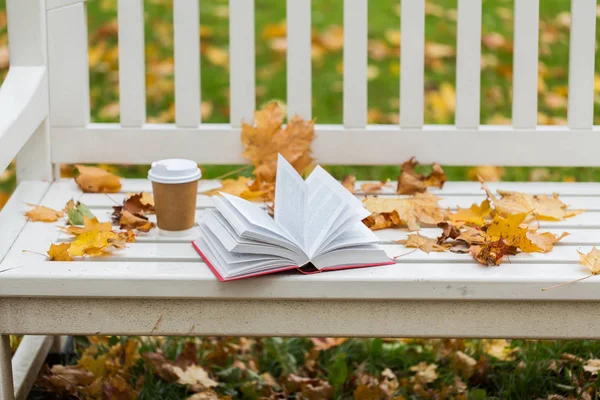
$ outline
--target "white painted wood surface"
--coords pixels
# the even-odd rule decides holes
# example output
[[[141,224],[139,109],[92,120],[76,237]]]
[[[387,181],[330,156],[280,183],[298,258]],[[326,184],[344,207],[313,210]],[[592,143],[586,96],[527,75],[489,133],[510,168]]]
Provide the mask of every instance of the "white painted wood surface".
[[[400,63],[401,67],[400,80],[400,124],[402,128],[422,128],[424,118],[424,53],[425,31],[425,0],[402,0],[401,5],[401,54]]]
[[[343,126],[350,129],[363,128],[367,125],[367,47],[368,31],[367,27],[368,5],[367,0],[344,0],[343,20],[344,28],[343,71]]]
[[[28,335],[23,338],[12,358],[13,381],[15,396],[16,400],[25,400],[35,381],[40,370],[53,343],[54,337],[46,335]]]
[[[175,110],[176,126],[181,127],[196,127],[200,122],[200,105],[201,101],[200,80],[200,62],[199,51],[200,47],[199,30],[199,1],[174,0],[173,4],[174,22],[174,51],[175,73]]]
[[[478,0],[458,0],[457,42],[456,103],[456,114],[455,119],[457,127],[475,129],[479,127],[480,119],[480,84],[481,74],[480,70],[482,1]]]
[[[311,0],[287,0],[286,6],[287,22],[287,95],[287,105],[288,119],[293,118],[296,114],[305,119],[311,119],[312,111],[312,82],[311,47],[312,43],[311,30]]]
[[[229,47],[230,71],[230,122],[233,127],[240,127],[243,122],[252,123],[256,106],[255,81],[255,32],[254,23],[255,19],[254,8],[254,0],[231,0],[229,6],[230,19],[229,23],[230,43]]]
[[[123,127],[139,127],[146,123],[146,107],[145,84],[146,80],[145,65],[144,18],[144,11],[143,0],[118,0],[118,21],[119,65],[120,121]]]
[[[185,238],[162,238],[154,232],[140,235],[138,242],[110,256],[69,263],[49,262],[39,255],[22,251],[45,252],[50,243],[70,240],[52,223],[27,223],[0,265],[0,269],[14,268],[0,274],[0,297],[22,296],[121,297],[125,298],[148,297],[210,299],[294,299],[433,300],[546,301],[569,300],[591,301],[600,300],[599,280],[595,278],[544,293],[541,288],[582,277],[588,273],[580,264],[577,250],[587,251],[600,240],[600,184],[538,183],[497,183],[491,185],[494,191],[498,188],[543,193],[560,192],[562,201],[596,209],[560,222],[541,222],[541,227],[559,233],[565,230],[571,233],[549,253],[519,254],[498,267],[488,268],[480,266],[467,255],[415,251],[396,259],[396,264],[391,266],[332,272],[308,276],[291,273],[236,282],[219,283],[190,245],[195,235]],[[109,220],[113,201],[121,202],[125,193],[151,189],[146,180],[125,180],[120,194],[82,194],[72,180],[61,180],[52,185],[42,201],[44,205],[60,210],[70,198],[83,200],[102,221]],[[473,203],[479,203],[484,197],[477,182],[450,182],[446,188],[434,192],[444,199],[443,205],[467,207]],[[406,238],[408,232],[399,228],[377,232],[390,256],[405,254],[411,251],[392,241]],[[214,181],[202,181],[199,190],[204,191],[219,184]],[[422,233],[431,237],[439,235],[439,228],[425,228]],[[211,205],[205,195],[200,194],[199,210]],[[22,213],[12,210],[12,217],[24,223]],[[392,187],[386,189],[386,196],[393,196]]]
[[[514,4],[514,34],[512,104],[512,120],[514,128],[535,128],[537,124],[538,75],[538,48],[539,26],[539,0],[516,0]]]
[[[573,129],[588,129],[593,125],[594,107],[594,68],[596,44],[596,0],[573,0],[571,4],[571,22],[569,62],[568,107],[568,124]]]
[[[87,17],[85,3],[77,3],[60,8],[48,11],[47,15],[48,33],[48,56],[51,126],[84,127],[90,120],[90,106],[89,83]]]
[[[600,148],[600,126],[584,130],[572,130],[565,126],[542,126],[531,129],[516,129],[510,126],[482,126],[478,129],[460,128],[449,125],[427,125],[420,129],[401,129],[396,125],[369,125],[363,129],[347,129],[340,125],[315,125],[316,138],[312,146],[314,156],[320,163],[335,165],[398,165],[415,155],[422,164],[437,162],[444,165],[496,165],[537,166],[550,165],[573,166],[598,166],[597,148]],[[86,128],[52,128],[52,158],[54,162],[67,163],[86,162],[147,164],[154,160],[169,157],[179,157],[193,159],[204,164],[225,164],[248,163],[241,155],[240,130],[227,124],[203,124],[197,129],[185,129],[166,124],[147,125],[143,128],[120,128],[118,124],[91,124]],[[543,151],[530,151],[539,148],[541,142],[549,144]],[[475,151],[471,149],[493,149],[493,151]],[[80,140],[83,134],[87,134],[85,142]],[[79,146],[72,146],[75,141]],[[121,146],[114,146],[117,141]]]

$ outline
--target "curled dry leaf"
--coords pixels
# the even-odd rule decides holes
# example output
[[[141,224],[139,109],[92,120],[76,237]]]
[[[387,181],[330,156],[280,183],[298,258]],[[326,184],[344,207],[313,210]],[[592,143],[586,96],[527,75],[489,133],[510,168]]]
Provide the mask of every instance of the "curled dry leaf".
[[[279,153],[288,160],[299,173],[303,173],[313,162],[311,155],[311,144],[315,136],[314,131],[314,121],[305,121],[296,115],[290,120],[285,128],[283,126],[284,112],[275,101],[267,105],[261,110],[254,113],[254,125],[242,124],[241,140],[244,147],[242,155],[254,165],[256,178],[254,191],[258,190],[263,183],[275,183],[277,158]]]
[[[461,234],[460,230],[455,226],[447,222],[442,222],[437,224],[438,227],[442,229],[442,233],[437,239],[437,245],[441,245],[448,239],[457,239]]]
[[[316,378],[310,378],[302,377],[292,374],[290,374],[287,379],[287,389],[293,392],[301,392],[303,398],[312,399],[326,399],[333,398],[334,393],[334,389],[327,381]]]
[[[590,270],[591,275],[595,275],[600,274],[600,251],[594,246],[589,253],[585,254],[578,251],[580,258],[580,263],[585,266]]]
[[[354,193],[355,191],[355,187],[356,177],[353,175],[349,175],[349,174],[344,176],[342,181],[341,183],[350,193]]]
[[[48,249],[47,253],[49,257],[49,261],[73,261],[73,258],[69,255],[68,251],[71,243],[62,243],[60,244],[51,244],[50,248]]]
[[[500,265],[504,256],[507,255],[515,255],[518,251],[516,247],[507,245],[502,239],[494,241],[487,241],[480,245],[472,245],[469,250],[474,259],[483,265],[488,266]]]
[[[461,351],[456,351],[454,359],[452,364],[453,368],[463,379],[467,380],[473,375],[475,366],[476,366],[477,362],[475,359]]]
[[[487,228],[487,234],[491,239],[492,241],[503,240],[507,245],[517,247],[523,251],[528,253],[541,251],[527,236],[528,231],[526,227],[521,226],[528,214],[528,213],[512,214],[505,218],[498,214],[494,218]]]
[[[457,239],[457,240],[462,241],[469,245],[476,245],[483,244],[487,240],[487,236],[485,232],[480,229],[476,227],[470,226],[465,226],[461,228],[461,232]]]
[[[79,171],[79,175],[74,179],[78,185],[84,192],[97,193],[114,193],[119,191],[121,187],[120,178],[117,176],[103,169],[96,167],[92,167],[80,165],[76,165],[77,170]]]
[[[425,236],[418,234],[410,234],[406,240],[400,240],[396,243],[402,244],[406,247],[411,248],[417,248],[427,253],[434,252],[443,252],[449,249],[451,245],[443,245],[437,243],[437,239],[429,238]]]
[[[526,235],[527,239],[535,246],[540,249],[538,251],[545,253],[551,251],[554,245],[564,237],[569,235],[569,233],[565,232],[558,236],[550,232],[536,233],[538,232],[529,231]]]
[[[432,167],[432,172],[426,176],[423,174],[417,174],[413,169],[419,164],[414,158],[414,157],[402,164],[402,171],[398,178],[397,194],[407,194],[422,193],[426,191],[428,187],[435,187],[442,188],[446,181],[446,177],[445,173],[439,164],[434,163]]]
[[[143,215],[139,214],[133,214],[126,210],[122,210],[119,221],[120,229],[131,230],[135,229],[141,232],[149,232],[156,225]]]
[[[94,218],[93,214],[85,204],[79,202],[75,203],[72,199],[66,205],[64,210],[67,214],[68,224],[73,225],[84,225],[84,218]]]
[[[501,198],[498,198],[490,191],[485,182],[481,179],[482,187],[488,197],[493,202],[496,211],[505,216],[513,214],[530,213],[534,217],[541,220],[558,221],[580,214],[584,210],[569,210],[567,205],[560,201],[557,193],[551,197],[546,195],[534,195],[517,192],[501,191],[497,191]]]
[[[135,194],[129,195],[124,201],[123,205],[123,209],[128,211],[133,214],[141,214],[146,215],[155,213],[154,204],[154,199],[151,193],[143,192]]]
[[[415,231],[419,229],[421,224],[431,226],[435,226],[446,219],[446,211],[440,208],[438,203],[440,198],[428,193],[417,193],[416,195],[404,198],[368,198],[363,201],[363,205],[373,214],[362,221],[372,230],[381,229],[406,225],[410,231]]]
[[[61,211],[58,211],[47,207],[38,205],[28,204],[30,206],[34,207],[33,209],[25,213],[25,215],[30,221],[39,222],[55,222],[65,214]]]
[[[389,182],[381,181],[383,182],[367,183],[363,183],[361,186],[361,192],[368,193],[378,192],[382,190],[383,187],[389,186]]]

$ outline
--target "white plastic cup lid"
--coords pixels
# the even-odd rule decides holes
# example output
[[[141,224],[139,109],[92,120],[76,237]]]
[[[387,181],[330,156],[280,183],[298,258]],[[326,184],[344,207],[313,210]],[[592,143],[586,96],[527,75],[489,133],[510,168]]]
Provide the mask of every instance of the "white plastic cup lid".
[[[148,179],[153,182],[168,184],[178,184],[192,182],[200,179],[202,175],[201,171],[198,167],[197,163],[191,160],[183,159],[166,159],[153,162],[148,173]]]

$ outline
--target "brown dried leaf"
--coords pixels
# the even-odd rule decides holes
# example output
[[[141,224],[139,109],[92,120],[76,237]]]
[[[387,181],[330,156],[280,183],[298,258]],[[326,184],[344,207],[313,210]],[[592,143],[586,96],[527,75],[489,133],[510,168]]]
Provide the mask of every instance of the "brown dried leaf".
[[[92,167],[80,165],[76,165],[77,170],[79,171],[79,175],[75,179],[76,182],[84,192],[97,193],[114,193],[119,191],[121,187],[120,178],[113,174],[103,169],[96,167]]]
[[[466,354],[461,351],[456,351],[455,356],[453,360],[453,369],[458,372],[463,379],[467,380],[473,375],[475,366],[478,363],[475,359]]]
[[[68,251],[71,243],[62,243],[60,244],[51,244],[50,248],[48,249],[47,253],[49,257],[49,261],[73,261],[73,258],[69,255]]]
[[[350,193],[354,193],[356,178],[354,175],[348,175],[345,175],[341,183]]]
[[[441,245],[448,239],[457,239],[461,234],[460,230],[455,226],[447,222],[442,222],[437,224],[438,227],[442,229],[442,233],[437,239],[437,245]]]
[[[123,208],[133,214],[139,214],[146,215],[155,213],[154,204],[154,199],[151,193],[145,192],[140,192],[142,193],[134,194],[129,196],[125,199],[123,204]]]
[[[446,176],[443,170],[439,164],[434,163],[432,167],[432,172],[427,176],[421,174],[417,174],[413,169],[419,164],[414,158],[414,157],[402,164],[402,170],[398,180],[397,194],[407,194],[422,193],[426,191],[428,187],[435,187],[442,188],[446,180]]]
[[[306,121],[295,115],[283,129],[284,112],[276,102],[272,102],[259,111],[255,111],[254,125],[242,124],[241,140],[245,149],[242,155],[254,165],[256,178],[260,182],[275,183],[276,166],[278,154],[282,155],[299,173],[303,173],[313,162],[311,155],[311,144],[314,138],[314,120]]]
[[[400,226],[406,224],[410,231],[415,231],[419,229],[421,224],[429,226],[437,226],[438,223],[445,221],[447,212],[439,207],[438,203],[440,198],[428,193],[418,193],[413,196],[402,198],[368,198],[363,200],[363,204],[368,210],[374,214],[362,221],[373,230]],[[383,219],[379,214],[383,214]]]
[[[410,367],[410,371],[416,372],[415,378],[419,383],[424,384],[431,383],[438,379],[438,375],[436,371],[438,365],[434,364],[429,364],[424,361],[414,366]]]
[[[58,211],[47,207],[38,205],[29,204],[27,205],[31,206],[35,208],[29,211],[25,215],[30,221],[39,222],[55,222],[65,214],[61,211]]]
[[[370,183],[363,183],[361,186],[361,192],[367,193],[371,193],[381,191],[383,187],[388,186],[388,183],[384,181],[380,182]]]
[[[463,241],[469,245],[474,245],[483,244],[487,240],[487,236],[485,232],[475,227],[469,226],[464,226],[461,231],[461,234],[456,240]]]
[[[480,245],[474,245],[470,247],[470,252],[474,259],[483,265],[487,266],[500,265],[504,256],[507,255],[515,255],[517,251],[516,247],[507,245],[502,239],[495,241],[487,241]]]
[[[437,239],[430,238],[423,236],[419,234],[410,234],[406,240],[395,241],[400,244],[404,244],[405,247],[412,248],[417,248],[427,253],[434,252],[443,252],[449,249],[451,245],[441,245],[437,243]]]
[[[534,217],[541,220],[558,221],[580,214],[584,210],[569,210],[567,205],[560,201],[557,193],[550,197],[546,195],[534,195],[517,192],[502,191],[498,190],[498,194],[502,197],[497,198],[489,189],[483,180],[481,181],[483,190],[485,191],[488,197],[493,202],[496,211],[505,216],[513,214],[530,213]]]
[[[535,246],[540,249],[539,251],[544,253],[548,252],[552,250],[555,243],[556,243],[569,234],[570,233],[564,232],[559,236],[558,236],[550,232],[537,233],[537,232],[530,231],[526,233],[527,239]]]
[[[312,400],[328,399],[333,397],[334,389],[327,381],[316,378],[310,378],[302,377],[292,374],[290,374],[287,379],[287,386],[290,391],[295,392],[301,392],[302,396],[307,399]]]
[[[148,218],[143,215],[139,214],[133,214],[126,210],[122,210],[121,215],[119,221],[120,229],[131,230],[135,229],[141,232],[148,232],[155,227],[154,223],[148,220]]]
[[[589,269],[591,274],[594,275],[600,274],[600,251],[594,246],[590,252],[586,254],[578,251],[580,258],[580,263],[585,266]]]

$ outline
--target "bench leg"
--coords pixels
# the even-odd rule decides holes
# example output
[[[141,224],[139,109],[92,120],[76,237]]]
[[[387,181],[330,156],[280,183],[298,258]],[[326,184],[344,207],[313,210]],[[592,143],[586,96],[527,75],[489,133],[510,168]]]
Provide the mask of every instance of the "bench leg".
[[[14,391],[12,370],[11,357],[10,339],[9,335],[0,335],[0,400],[14,400]]]

